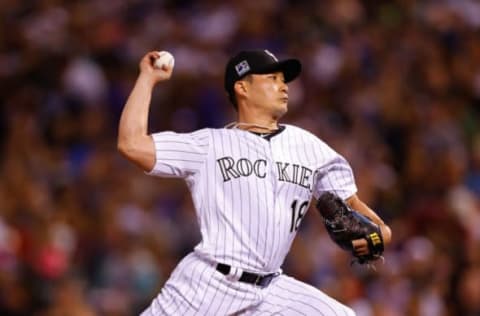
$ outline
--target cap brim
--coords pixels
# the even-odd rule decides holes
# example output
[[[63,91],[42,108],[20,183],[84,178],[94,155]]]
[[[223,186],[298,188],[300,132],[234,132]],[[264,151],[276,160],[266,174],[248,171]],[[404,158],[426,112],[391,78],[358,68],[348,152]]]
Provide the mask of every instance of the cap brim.
[[[295,79],[301,72],[302,66],[299,60],[295,59],[288,59],[281,61],[254,73],[262,74],[280,71],[284,74],[285,82],[289,82]]]

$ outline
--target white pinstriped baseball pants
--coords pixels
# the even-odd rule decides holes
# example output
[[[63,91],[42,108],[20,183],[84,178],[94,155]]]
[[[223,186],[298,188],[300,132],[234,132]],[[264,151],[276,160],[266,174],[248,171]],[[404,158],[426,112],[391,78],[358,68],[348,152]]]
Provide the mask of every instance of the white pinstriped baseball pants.
[[[184,258],[174,270],[160,293],[140,316],[179,315],[283,315],[296,315],[351,316],[355,315],[354,311],[313,287],[283,274],[273,279],[269,286],[262,288],[242,282],[229,280],[226,276],[216,270],[214,265],[201,258],[195,253],[191,253]]]

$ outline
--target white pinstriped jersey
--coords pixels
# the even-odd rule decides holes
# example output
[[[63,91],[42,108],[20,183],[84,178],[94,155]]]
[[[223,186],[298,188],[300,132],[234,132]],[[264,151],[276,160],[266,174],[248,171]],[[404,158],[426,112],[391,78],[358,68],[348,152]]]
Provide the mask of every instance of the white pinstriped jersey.
[[[285,129],[268,140],[245,130],[237,129],[204,129],[189,133],[182,134],[171,132],[164,132],[153,134],[156,152],[156,164],[149,174],[167,177],[179,177],[185,179],[191,192],[201,232],[202,239],[195,250],[213,260],[246,270],[265,273],[279,270],[289,250],[299,225],[313,196],[317,197],[324,191],[333,191],[343,198],[348,198],[356,192],[356,186],[351,168],[345,159],[317,137],[303,129],[290,125],[284,125]]]

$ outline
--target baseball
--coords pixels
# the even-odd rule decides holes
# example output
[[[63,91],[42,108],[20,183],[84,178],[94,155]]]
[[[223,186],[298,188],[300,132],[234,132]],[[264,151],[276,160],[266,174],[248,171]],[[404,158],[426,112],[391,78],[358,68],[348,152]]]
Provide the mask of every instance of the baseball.
[[[160,56],[155,60],[154,65],[156,68],[160,68],[160,69],[164,66],[166,66],[173,69],[174,65],[174,58],[172,54],[166,51],[160,51],[158,52]]]

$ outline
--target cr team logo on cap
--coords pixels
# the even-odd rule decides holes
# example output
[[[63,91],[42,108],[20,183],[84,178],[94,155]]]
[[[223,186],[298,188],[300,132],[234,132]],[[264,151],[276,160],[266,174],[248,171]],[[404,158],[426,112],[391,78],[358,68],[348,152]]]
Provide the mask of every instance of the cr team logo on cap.
[[[236,73],[237,71],[238,76],[241,76],[246,73],[250,70],[250,67],[247,61],[245,60],[241,61],[243,62],[238,63],[235,67]]]

